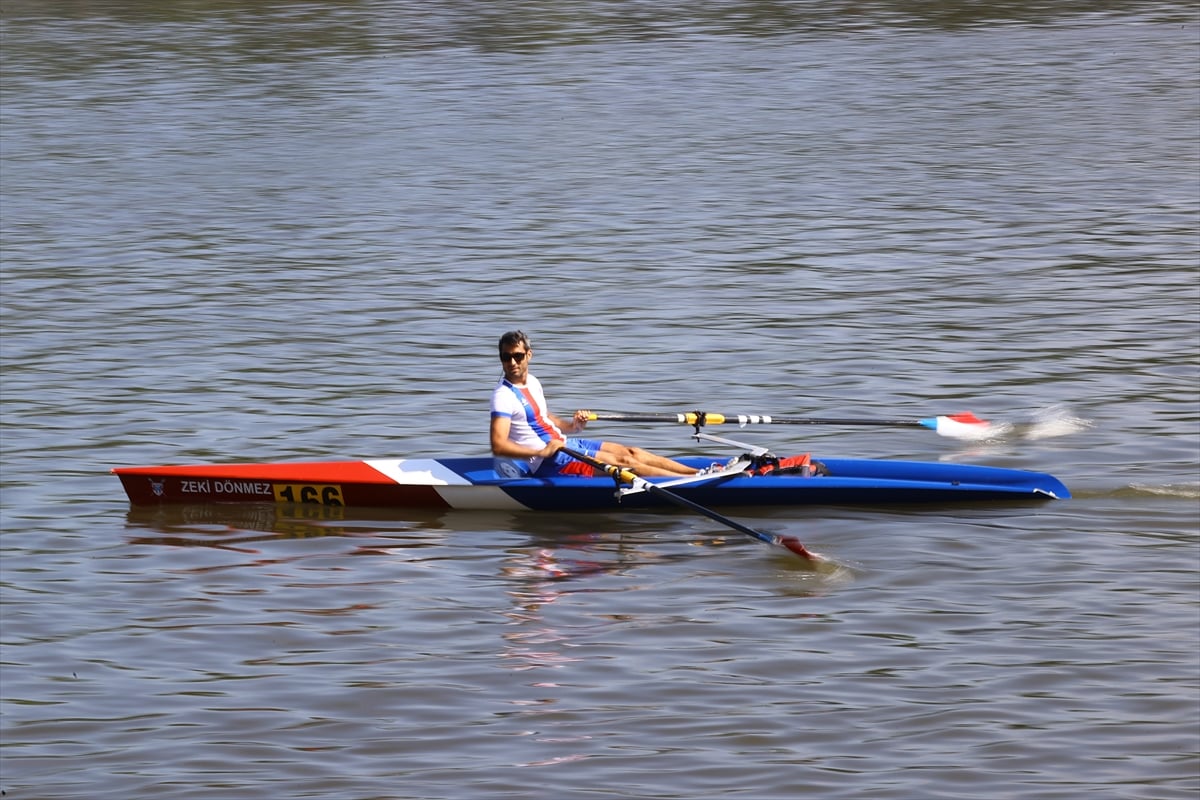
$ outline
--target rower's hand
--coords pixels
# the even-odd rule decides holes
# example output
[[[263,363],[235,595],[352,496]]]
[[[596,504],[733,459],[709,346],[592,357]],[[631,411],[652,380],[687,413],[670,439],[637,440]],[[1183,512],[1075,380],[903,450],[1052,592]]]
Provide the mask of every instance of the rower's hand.
[[[566,442],[560,439],[553,439],[547,443],[537,455],[542,458],[547,458],[552,456],[565,446]]]
[[[585,429],[590,418],[590,410],[576,410],[573,420],[574,424],[574,430],[579,431]]]

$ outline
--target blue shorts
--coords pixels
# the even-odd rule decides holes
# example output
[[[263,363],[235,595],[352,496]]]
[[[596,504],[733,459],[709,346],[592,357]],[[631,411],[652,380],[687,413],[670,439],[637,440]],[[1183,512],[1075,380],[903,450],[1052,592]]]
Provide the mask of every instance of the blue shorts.
[[[580,475],[589,477],[596,474],[595,468],[590,465],[580,461],[560,450],[551,457],[544,460],[534,474],[537,478],[555,475]],[[602,445],[602,441],[598,440],[571,438],[566,441],[566,447],[592,457],[596,457]]]

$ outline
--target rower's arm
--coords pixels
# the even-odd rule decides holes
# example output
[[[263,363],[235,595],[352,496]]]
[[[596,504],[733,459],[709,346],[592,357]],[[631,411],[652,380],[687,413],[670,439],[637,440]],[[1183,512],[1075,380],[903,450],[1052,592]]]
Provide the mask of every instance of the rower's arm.
[[[590,412],[583,410],[577,410],[571,419],[566,420],[552,413],[548,414],[552,422],[562,431],[566,433],[577,433],[583,431],[586,427],[589,417]]]

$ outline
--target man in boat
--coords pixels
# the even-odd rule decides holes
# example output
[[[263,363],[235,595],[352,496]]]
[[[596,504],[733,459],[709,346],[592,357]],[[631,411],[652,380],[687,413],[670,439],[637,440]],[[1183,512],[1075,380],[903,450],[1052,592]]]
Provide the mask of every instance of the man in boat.
[[[643,477],[695,475],[699,470],[643,449],[606,441],[577,438],[567,439],[564,433],[581,433],[588,421],[588,410],[577,410],[570,422],[548,412],[540,380],[528,372],[533,350],[526,334],[518,330],[506,332],[499,340],[499,352],[503,373],[493,392],[491,403],[490,443],[499,473],[507,475],[532,474],[539,476],[574,475],[592,476],[596,472],[592,467],[560,451],[564,445],[610,464],[630,469]]]

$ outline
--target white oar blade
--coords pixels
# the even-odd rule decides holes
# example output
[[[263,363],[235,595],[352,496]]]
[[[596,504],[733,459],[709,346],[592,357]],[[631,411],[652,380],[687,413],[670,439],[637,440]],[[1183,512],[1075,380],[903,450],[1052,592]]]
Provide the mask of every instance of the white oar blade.
[[[998,432],[992,423],[979,419],[973,414],[968,412],[960,414],[948,415],[920,420],[921,425],[936,431],[939,435],[958,439],[976,441],[984,440],[995,437]]]

